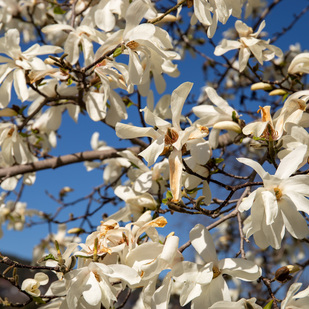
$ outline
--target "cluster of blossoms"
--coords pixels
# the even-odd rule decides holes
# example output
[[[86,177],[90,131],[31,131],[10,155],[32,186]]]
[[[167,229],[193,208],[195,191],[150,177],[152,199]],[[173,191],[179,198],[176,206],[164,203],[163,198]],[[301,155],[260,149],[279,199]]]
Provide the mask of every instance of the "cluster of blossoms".
[[[176,64],[182,53],[176,49],[169,32],[157,22],[178,22],[185,1],[178,1],[176,15],[160,14],[151,0],[105,0],[95,1],[83,0],[71,1],[70,9],[56,2],[27,0],[19,1],[2,0],[0,4],[0,20],[4,34],[0,39],[0,170],[9,171],[1,178],[1,189],[13,192],[22,180],[23,184],[32,185],[36,178],[36,166],[50,156],[50,151],[57,146],[57,139],[63,116],[66,111],[75,123],[82,115],[88,115],[93,122],[101,122],[113,129],[119,139],[128,139],[141,146],[140,150],[115,149],[99,139],[99,133],[95,132],[90,140],[93,152],[114,153],[99,162],[85,161],[87,171],[103,167],[103,180],[108,195],[110,189],[116,198],[124,201],[125,206],[109,216],[93,232],[93,225],[85,242],[80,238],[66,236],[66,225],[59,225],[58,233],[49,235],[34,249],[34,261],[40,261],[58,276],[49,286],[45,295],[41,295],[40,286],[48,283],[47,274],[38,272],[33,279],[25,279],[19,288],[36,301],[41,297],[47,303],[44,308],[113,308],[123,290],[141,289],[139,297],[140,308],[162,309],[169,307],[171,295],[177,294],[181,307],[191,303],[191,308],[261,308],[254,297],[249,299],[232,296],[230,282],[262,280],[262,269],[258,263],[245,258],[244,249],[239,250],[243,258],[218,256],[212,236],[204,225],[196,224],[190,231],[189,242],[198,254],[195,262],[185,260],[179,244],[180,239],[173,232],[164,238],[156,230],[165,226],[167,221],[161,214],[177,212],[208,215],[214,219],[233,209],[231,217],[238,216],[241,244],[252,236],[255,246],[263,250],[269,247],[280,250],[287,229],[292,239],[302,240],[308,237],[309,193],[309,175],[303,171],[308,164],[309,150],[309,116],[306,110],[309,99],[309,90],[293,88],[304,74],[309,74],[309,57],[307,52],[297,54],[290,59],[282,82],[252,84],[252,91],[261,90],[285,94],[283,103],[276,103],[276,111],[271,115],[271,105],[260,106],[257,112],[261,114],[261,121],[248,122],[220,93],[216,86],[209,84],[203,88],[202,101],[187,113],[187,103],[194,83],[185,82],[155,103],[152,81],[159,95],[163,94],[167,87],[165,76],[176,77],[180,74]],[[281,49],[262,39],[262,31],[266,24],[263,20],[257,31],[238,19],[235,23],[236,40],[224,39],[214,50],[215,57],[237,49],[238,62],[230,68],[235,74],[229,77],[229,87],[253,70],[250,61],[259,63],[279,61],[281,66],[287,59]],[[214,36],[219,22],[225,24],[231,16],[241,18],[244,7],[246,17],[262,8],[264,3],[248,0],[193,0],[191,26],[199,24],[210,39]],[[263,152],[260,162],[238,155],[237,161],[250,167],[261,179],[259,187],[233,202],[230,197],[240,188],[224,184],[212,177],[220,172],[226,176],[232,176],[218,166],[227,145],[239,144],[256,159],[258,150]],[[1,198],[0,213],[0,238],[6,221],[8,229],[22,230],[26,222],[26,216],[38,215],[50,222],[55,218],[37,211],[26,210],[26,204],[19,201],[13,202]],[[305,308],[309,295],[308,288],[295,295],[301,284],[294,282],[280,308]],[[231,194],[222,203],[213,197],[211,181],[231,190]],[[38,31],[42,42],[49,41],[50,45],[34,44],[23,51],[21,39],[29,43]],[[129,108],[135,104],[143,126],[132,125]],[[12,172],[15,167],[29,167],[26,173]],[[266,159],[275,171],[271,174],[265,170]],[[12,104],[12,91],[22,105]],[[221,204],[216,210],[212,207],[214,203]],[[237,174],[234,179],[247,179]],[[247,189],[257,184],[247,183]],[[169,209],[160,209],[164,203]],[[232,203],[232,208],[222,209]],[[143,107],[142,98],[148,103]],[[58,167],[55,161],[51,168]]]

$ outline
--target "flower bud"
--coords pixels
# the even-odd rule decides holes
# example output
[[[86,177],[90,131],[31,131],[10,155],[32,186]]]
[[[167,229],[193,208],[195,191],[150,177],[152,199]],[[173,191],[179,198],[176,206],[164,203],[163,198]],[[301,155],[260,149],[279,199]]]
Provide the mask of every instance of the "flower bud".
[[[300,270],[300,268],[296,265],[288,265],[286,266],[280,267],[275,273],[275,279],[278,281],[283,283],[291,279],[293,277],[289,274],[296,272]]]
[[[269,93],[270,97],[271,96],[279,95],[282,96],[288,93],[286,90],[280,89],[276,89],[274,90],[273,90],[270,92]]]
[[[272,90],[273,88],[270,84],[261,82],[257,82],[259,83],[256,83],[251,86],[251,90],[253,91],[258,90],[266,90],[264,91]]]
[[[233,121],[221,121],[217,123],[213,126],[214,129],[229,130],[233,131],[237,133],[241,133],[242,131],[241,127],[235,122]]]

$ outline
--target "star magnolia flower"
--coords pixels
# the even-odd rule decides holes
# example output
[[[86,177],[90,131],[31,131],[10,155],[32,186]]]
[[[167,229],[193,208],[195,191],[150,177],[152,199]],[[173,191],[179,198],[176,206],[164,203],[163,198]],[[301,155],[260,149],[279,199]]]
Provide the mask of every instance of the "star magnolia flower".
[[[196,126],[192,125],[184,130],[181,129],[180,122],[181,112],[186,99],[193,85],[192,83],[186,82],[173,91],[171,98],[172,124],[162,119],[154,114],[146,107],[143,109],[146,123],[158,128],[157,132],[154,128],[144,127],[137,127],[130,125],[119,123],[115,127],[117,136],[121,138],[132,138],[146,136],[151,137],[153,140],[152,144],[142,151],[139,155],[145,158],[149,165],[154,164],[159,155],[165,152],[170,152],[169,156],[170,176],[170,185],[174,203],[177,202],[181,199],[181,189],[182,183],[181,179],[182,175],[182,152],[183,148],[190,139],[201,138],[205,137],[208,133],[208,129],[203,126]]]
[[[262,307],[256,304],[256,298],[251,298],[247,300],[243,298],[236,302],[226,301],[221,301],[217,302],[208,309],[224,309],[228,308],[233,309],[262,309]]]
[[[224,24],[227,22],[228,18],[232,15],[240,19],[241,11],[241,4],[240,0],[229,1],[229,0],[214,1],[210,0],[194,0],[193,3],[194,13],[196,17],[203,25],[208,26],[207,35],[210,39],[214,35],[216,30],[218,21]],[[194,18],[191,22],[192,23],[194,22]]]
[[[133,84],[138,85],[146,83],[150,78],[150,70],[151,64],[158,66],[163,67],[165,63],[161,61],[162,58],[166,60],[171,60],[179,58],[179,55],[175,52],[171,51],[173,47],[171,43],[171,39],[166,31],[149,23],[139,24],[149,9],[149,3],[140,0],[131,2],[125,15],[126,24],[125,29],[120,30],[111,35],[98,50],[95,55],[95,59],[99,58],[107,52],[114,49],[120,44],[124,50],[122,52],[129,55],[129,62],[128,67],[130,80]],[[140,57],[144,57],[148,60],[141,61]]]
[[[296,148],[302,145],[306,145],[307,147],[307,151],[304,157],[303,161],[298,168],[299,168],[303,166],[307,163],[308,163],[309,153],[309,133],[302,127],[301,127],[291,123],[287,125],[287,135],[283,136],[281,140],[282,142],[282,146],[284,149],[279,152],[278,155],[279,159],[281,160],[288,154]]]
[[[197,123],[203,126],[213,127],[210,133],[209,138],[209,143],[212,148],[217,148],[219,135],[221,130],[228,130],[228,131],[232,138],[241,132],[241,128],[237,123],[233,121],[233,117],[238,119],[238,114],[233,108],[229,106],[228,102],[226,101],[218,95],[214,88],[210,87],[206,87],[205,91],[207,95],[210,100],[214,105],[201,105],[193,107],[192,110],[195,115],[200,118]]]
[[[290,287],[287,293],[286,298],[282,301],[281,305],[281,309],[304,309],[308,308],[309,300],[309,286],[304,290],[298,293],[297,293],[300,288],[303,285],[300,283],[295,283],[290,286]]]
[[[20,45],[20,37],[18,29],[10,29],[6,32],[4,37],[0,38],[0,53],[8,56],[0,56],[0,62],[2,63],[0,66],[0,94],[1,100],[0,107],[3,108],[7,106],[10,101],[11,95],[11,89],[14,80],[14,88],[19,99],[23,101],[27,100],[28,96],[28,92],[25,71],[31,70],[46,69],[46,66],[42,60],[36,56],[40,55],[63,52],[60,47],[52,46],[40,46],[36,44],[32,46],[24,52],[21,51]]]
[[[281,49],[273,45],[268,44],[270,40],[266,41],[257,38],[265,26],[266,25],[265,20],[261,23],[257,32],[253,33],[253,29],[249,27],[244,23],[239,20],[237,20],[235,24],[236,31],[238,32],[240,39],[237,41],[223,39],[220,45],[216,46],[214,53],[216,56],[220,56],[229,51],[236,49],[240,49],[239,54],[239,71],[241,72],[245,69],[249,59],[249,58],[252,53],[262,66],[263,61],[268,61],[272,59],[276,56],[281,57],[283,56]]]
[[[309,175],[299,175],[290,177],[297,169],[304,157],[307,151],[307,146],[303,145],[294,150],[281,161],[276,171],[275,175],[269,175],[260,164],[250,159],[242,158],[237,158],[238,161],[247,165],[254,169],[262,179],[264,186],[251,193],[248,198],[244,199],[239,207],[239,211],[242,212],[251,209],[251,214],[246,223],[246,234],[247,238],[253,235],[256,243],[259,247],[264,248],[271,246],[276,249],[280,248],[282,239],[283,239],[286,227],[290,234],[297,239],[302,239],[308,236],[309,230],[305,219],[298,211],[303,211],[309,214],[309,200],[305,197],[309,197]]]
[[[39,297],[40,296],[40,292],[39,288],[41,285],[45,285],[48,283],[49,279],[49,277],[44,273],[40,272],[35,274],[34,279],[30,279],[30,278],[24,280],[20,289],[35,297]]]
[[[289,74],[309,73],[309,54],[308,52],[306,53],[301,53],[296,56],[292,61],[289,66],[288,71]]]
[[[261,270],[254,262],[239,258],[226,258],[218,261],[215,247],[210,233],[203,225],[197,224],[190,232],[190,238],[192,245],[201,257],[205,263],[204,265],[199,265],[195,263],[186,261],[176,264],[172,270],[172,276],[176,282],[180,282],[183,284],[180,296],[180,304],[183,306],[191,301],[191,309],[208,308],[218,301],[230,301],[231,297],[228,287],[222,275],[225,274],[246,281],[256,281],[261,275]]]
[[[67,273],[64,277],[65,287],[62,281],[53,282],[50,290],[55,292],[55,295],[59,295],[59,291],[65,289],[66,297],[63,303],[63,308],[86,308],[90,306],[94,309],[106,308],[110,308],[113,302],[117,300],[118,290],[123,288],[111,284],[110,280],[121,280],[124,288],[126,284],[135,285],[140,281],[140,277],[135,270],[125,265],[117,264],[108,266],[100,263],[90,262],[88,265],[74,270]]]

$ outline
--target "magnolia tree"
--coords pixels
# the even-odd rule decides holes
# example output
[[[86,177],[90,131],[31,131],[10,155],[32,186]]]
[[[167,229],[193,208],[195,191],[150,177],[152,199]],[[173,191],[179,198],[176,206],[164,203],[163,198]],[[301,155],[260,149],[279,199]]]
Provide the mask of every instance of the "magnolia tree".
[[[309,70],[309,55],[297,44],[282,52],[277,40],[291,30],[309,9],[299,7],[299,13],[268,39],[266,21],[282,1],[224,0],[185,0],[177,1],[120,0],[1,0],[0,5],[1,30],[0,47],[0,114],[1,180],[0,237],[10,229],[22,231],[40,223],[49,227],[50,233],[39,243],[33,244],[33,262],[25,265],[5,255],[5,248],[1,248],[0,262],[5,269],[0,277],[24,295],[24,302],[17,301],[8,294],[0,298],[3,305],[13,307],[36,303],[45,308],[169,308],[173,306],[198,308],[309,308],[309,288],[304,273],[309,263],[308,254],[309,177],[308,173],[309,139],[309,115],[306,109],[309,98],[306,81]],[[62,167],[83,161],[87,171],[103,169],[103,183],[99,184],[86,196],[71,201],[69,184],[61,190],[58,197],[49,195],[59,207],[53,213],[31,208],[31,200],[23,201],[23,192],[40,179],[40,171]],[[99,125],[90,142],[93,150],[53,155],[60,134],[64,135],[62,119],[66,112],[77,124],[80,118],[88,118]],[[199,97],[192,95],[193,84],[197,70],[204,72],[205,81]],[[204,65],[180,71],[180,64],[191,59],[188,52],[204,60]],[[177,218],[180,227],[165,237],[160,234],[173,218]],[[100,137],[106,128],[114,132],[115,144],[107,145]],[[77,204],[83,213],[62,217],[61,211]],[[187,79],[172,89],[169,83],[184,75]],[[22,268],[29,270],[24,281],[19,276]],[[193,222],[188,235],[184,235],[184,227]],[[51,233],[57,226],[58,234]]]

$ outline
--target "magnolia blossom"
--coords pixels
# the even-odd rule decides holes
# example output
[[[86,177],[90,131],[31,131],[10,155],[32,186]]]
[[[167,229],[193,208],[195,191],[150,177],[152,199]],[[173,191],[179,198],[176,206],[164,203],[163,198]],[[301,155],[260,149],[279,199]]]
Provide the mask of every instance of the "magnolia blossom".
[[[275,113],[273,117],[271,116],[270,111],[271,107],[269,106],[260,107],[257,113],[261,112],[261,121],[251,123],[247,125],[243,128],[243,133],[246,135],[252,134],[257,137],[261,137],[267,140],[279,140],[282,136],[287,130],[287,125],[305,123],[309,120],[309,116],[304,112],[306,109],[306,102],[309,98],[309,91],[299,91],[289,96],[285,102],[282,108]]]
[[[212,148],[216,148],[218,145],[218,140],[221,130],[227,130],[232,138],[241,132],[241,128],[234,120],[239,117],[236,111],[229,105],[227,101],[220,97],[215,90],[211,87],[206,87],[205,91],[207,95],[210,100],[214,105],[201,105],[193,107],[192,110],[195,115],[200,118],[197,123],[203,126],[212,127],[209,137],[209,143]]]
[[[262,309],[262,307],[256,304],[256,298],[245,299],[243,298],[236,302],[226,301],[221,301],[217,302],[208,309],[224,309],[228,308],[235,309]]]
[[[61,291],[67,295],[62,304],[61,308],[82,308],[87,308],[87,306],[93,306],[90,308],[95,308],[100,309],[101,307],[110,308],[113,302],[117,300],[118,293],[124,288],[126,284],[132,285],[136,284],[140,281],[140,277],[135,270],[125,265],[118,264],[116,265],[106,265],[101,263],[91,262],[88,265],[71,271],[64,275],[64,281],[57,281],[52,283],[50,290],[58,296],[60,291]],[[116,282],[120,280],[123,282],[123,287],[120,285],[112,285],[112,279]]]
[[[139,24],[149,9],[149,2],[137,0],[130,4],[126,12],[126,24],[125,29],[117,31],[111,35],[97,51],[95,59],[99,58],[115,48],[119,45],[121,45],[122,53],[129,55],[129,60],[128,69],[130,80],[133,84],[138,85],[148,82],[150,75],[150,69],[151,65],[162,68],[164,64],[164,60],[162,63],[162,58],[166,60],[171,60],[179,58],[178,53],[171,51],[173,47],[171,43],[171,39],[166,31],[149,23]],[[141,58],[145,57],[147,59],[142,62]]]
[[[205,308],[209,308],[218,301],[230,301],[231,297],[228,287],[224,279],[223,274],[228,275],[246,281],[256,281],[261,275],[261,270],[257,265],[250,261],[239,258],[226,258],[218,261],[216,250],[211,236],[208,230],[202,224],[197,224],[190,232],[190,237],[191,243],[203,260],[204,264],[200,265],[195,263],[186,261],[178,263],[174,266],[171,272],[173,279],[182,283],[182,289],[180,293],[180,304],[183,306],[191,301],[191,309]]]
[[[197,19],[204,25],[208,27],[207,34],[210,39],[215,33],[217,26],[218,21],[224,24],[227,22],[228,18],[232,15],[240,19],[241,13],[241,8],[242,4],[240,0],[236,0],[232,1],[228,0],[215,1],[211,0],[194,0],[193,3],[194,13]],[[191,23],[194,23],[194,17],[191,21]]]
[[[261,165],[251,159],[243,158],[237,158],[238,161],[247,165],[254,169],[262,179],[264,186],[251,193],[248,198],[244,199],[239,207],[239,211],[242,212],[251,209],[251,215],[245,222],[245,228],[247,238],[253,235],[255,242],[259,247],[264,248],[271,246],[279,250],[285,231],[285,227],[293,237],[300,239],[305,238],[309,233],[308,227],[305,219],[298,211],[303,211],[309,215],[309,200],[307,199],[309,190],[309,175],[304,175],[290,176],[295,172],[302,161],[307,151],[307,146],[303,145],[298,147],[289,154],[280,162],[275,175],[271,175],[265,171]]]
[[[152,138],[154,142],[139,154],[139,155],[145,158],[149,165],[152,165],[162,153],[169,153],[170,179],[170,186],[173,197],[173,201],[177,202],[181,199],[182,173],[182,151],[188,140],[205,137],[208,133],[208,129],[200,125],[192,125],[184,130],[181,129],[180,122],[181,112],[186,99],[193,85],[192,83],[186,82],[181,85],[173,91],[171,98],[172,124],[160,118],[151,112],[147,106],[143,110],[146,123],[158,128],[157,131],[153,128],[135,127],[130,125],[119,123],[116,126],[116,133],[119,138],[132,138],[144,136],[148,136]]]
[[[266,25],[265,20],[261,23],[257,32],[253,33],[253,29],[241,21],[237,19],[235,26],[240,38],[238,41],[228,40],[222,40],[221,44],[216,47],[214,53],[217,57],[231,50],[240,49],[239,54],[239,71],[241,72],[245,69],[249,59],[250,55],[253,54],[260,64],[263,64],[263,61],[268,61],[272,59],[276,56],[281,57],[283,54],[280,48],[269,44],[269,40],[265,41],[257,38],[265,26]]]
[[[0,83],[0,94],[1,100],[0,107],[3,108],[7,106],[11,98],[11,89],[14,80],[14,88],[18,97],[21,101],[25,101],[28,97],[28,92],[26,84],[27,84],[25,75],[26,71],[31,70],[46,69],[46,66],[42,60],[35,56],[41,55],[62,52],[62,48],[55,46],[40,46],[36,44],[27,49],[26,51],[22,52],[20,46],[20,37],[18,29],[10,29],[6,32],[4,37],[0,38],[0,53],[8,56],[0,56],[0,76],[1,74]]]
[[[309,54],[308,52],[306,53],[301,53],[294,57],[290,64],[288,68],[288,73],[290,74],[309,73]]]
[[[105,41],[106,38],[104,34],[92,28],[85,24],[83,24],[75,29],[71,26],[64,24],[52,24],[54,25],[49,25],[43,28],[42,32],[47,34],[51,33],[64,31],[69,33],[64,44],[64,52],[68,54],[66,60],[71,64],[75,64],[79,59],[79,49],[81,44],[84,55],[85,64],[88,65],[92,62],[94,57],[92,41],[101,44]]]
[[[305,309],[308,307],[309,299],[309,287],[308,287],[304,290],[300,292],[298,292],[298,291],[302,285],[301,283],[295,283],[290,286],[290,287],[287,293],[286,298],[282,301],[281,305],[281,309]]]
[[[39,288],[41,285],[45,285],[48,283],[49,279],[49,277],[44,273],[40,272],[35,274],[34,279],[25,279],[22,284],[21,289],[22,290],[35,297],[39,297],[41,292],[40,292]]]

